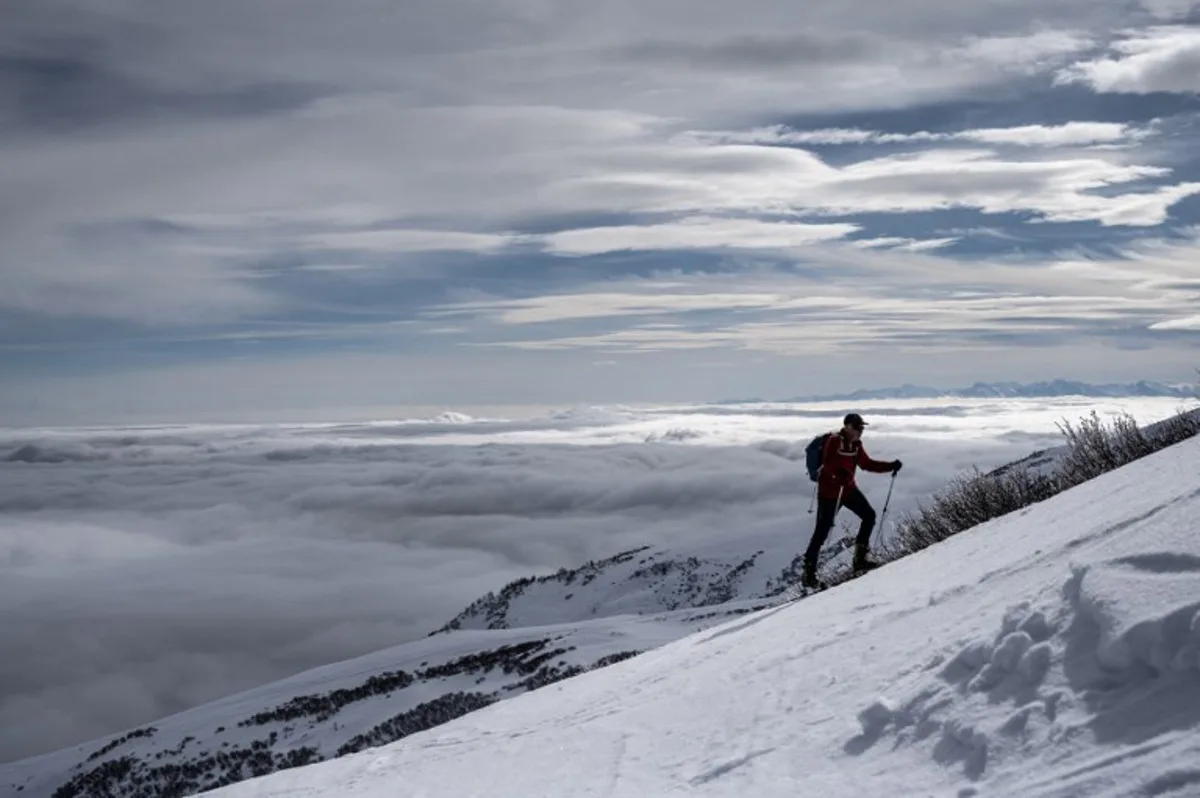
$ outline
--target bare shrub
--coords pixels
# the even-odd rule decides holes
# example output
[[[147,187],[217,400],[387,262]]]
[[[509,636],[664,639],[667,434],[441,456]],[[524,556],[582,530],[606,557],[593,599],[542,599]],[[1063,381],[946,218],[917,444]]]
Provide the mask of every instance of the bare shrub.
[[[919,504],[916,510],[903,515],[898,525],[897,540],[894,546],[907,554],[942,541],[960,532],[1042,500],[1054,494],[1056,486],[1052,479],[1026,469],[1015,469],[986,473],[975,469],[970,473],[954,477],[944,491],[934,495],[930,505]]]
[[[1114,420],[1112,431],[1106,428],[1094,409],[1088,418],[1081,419],[1077,428],[1067,420],[1058,425],[1067,442],[1067,455],[1060,461],[1056,475],[1063,487],[1076,485],[1118,468],[1128,462],[1152,451],[1152,447],[1133,420],[1127,414]]]
[[[977,469],[952,479],[944,490],[934,495],[929,505],[919,504],[916,510],[903,515],[898,523],[895,539],[887,548],[886,555],[889,560],[920,550],[987,521],[1023,508],[1167,447],[1200,434],[1200,409],[1183,409],[1176,415],[1143,430],[1128,413],[1115,417],[1107,427],[1094,411],[1075,425],[1065,421],[1058,426],[1066,440],[1066,452],[1051,474],[1043,474],[1030,468],[1007,467],[983,474]]]
[[[1192,437],[1200,435],[1200,409],[1181,409],[1178,414],[1155,425],[1150,431],[1157,448],[1163,448],[1181,442]]]
[[[1058,425],[1067,440],[1068,452],[1059,465],[1056,475],[1062,490],[1082,483],[1200,433],[1200,419],[1195,412],[1182,412],[1144,431],[1127,412],[1113,419],[1110,428],[1105,426],[1094,411],[1075,428],[1068,421]]]

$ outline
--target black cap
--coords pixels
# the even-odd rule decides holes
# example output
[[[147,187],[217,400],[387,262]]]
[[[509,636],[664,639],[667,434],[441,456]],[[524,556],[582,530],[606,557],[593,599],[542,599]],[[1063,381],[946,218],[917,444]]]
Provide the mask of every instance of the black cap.
[[[843,422],[845,426],[860,429],[868,425],[858,413],[850,413],[845,416]]]

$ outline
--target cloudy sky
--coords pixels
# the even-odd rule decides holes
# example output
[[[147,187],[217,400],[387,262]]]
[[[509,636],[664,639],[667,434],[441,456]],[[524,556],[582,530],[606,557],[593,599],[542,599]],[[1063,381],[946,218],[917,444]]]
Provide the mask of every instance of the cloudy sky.
[[[956,385],[982,378],[1185,379],[1194,376],[1200,301],[1200,6],[1188,0],[910,0],[742,1],[350,0],[346,1],[9,0],[0,34],[0,334],[1,413],[17,421],[212,415],[357,406],[660,400],[813,393],[906,381]]]

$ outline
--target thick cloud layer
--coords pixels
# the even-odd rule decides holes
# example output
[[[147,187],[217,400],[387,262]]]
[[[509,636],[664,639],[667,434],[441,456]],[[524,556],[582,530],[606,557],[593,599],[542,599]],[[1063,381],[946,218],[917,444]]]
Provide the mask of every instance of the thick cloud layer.
[[[559,413],[517,421],[475,419],[457,415],[387,424],[139,428],[12,432],[0,435],[0,640],[0,760],[22,757],[115,731],[296,671],[423,636],[481,594],[515,579],[647,544],[681,544],[712,533],[731,534],[757,521],[794,517],[798,550],[808,540],[811,491],[799,462],[806,439],[836,421],[841,408],[784,406],[724,406]],[[907,402],[874,406],[869,448],[878,458],[907,461],[893,498],[894,511],[905,510],[961,469],[1001,464],[1059,440],[1054,421],[1084,414],[1084,408],[1060,404],[963,402],[942,405]],[[1147,420],[1170,413],[1171,401],[1140,400],[1131,406]],[[881,504],[886,480],[867,476],[863,487]]]

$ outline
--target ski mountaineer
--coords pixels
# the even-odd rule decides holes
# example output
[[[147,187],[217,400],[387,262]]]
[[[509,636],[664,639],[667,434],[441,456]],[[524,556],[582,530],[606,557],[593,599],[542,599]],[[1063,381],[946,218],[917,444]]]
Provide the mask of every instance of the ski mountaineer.
[[[900,459],[888,462],[871,459],[863,446],[861,439],[866,423],[858,413],[851,413],[844,416],[842,429],[838,433],[829,435],[822,450],[817,489],[818,508],[815,529],[805,555],[801,582],[804,587],[814,589],[822,587],[816,576],[818,555],[833,525],[835,517],[840,507],[846,507],[862,520],[856,537],[853,567],[854,571],[864,571],[878,567],[878,563],[867,559],[871,533],[876,522],[876,511],[855,483],[855,470],[859,467],[874,473],[898,473],[902,465]]]

